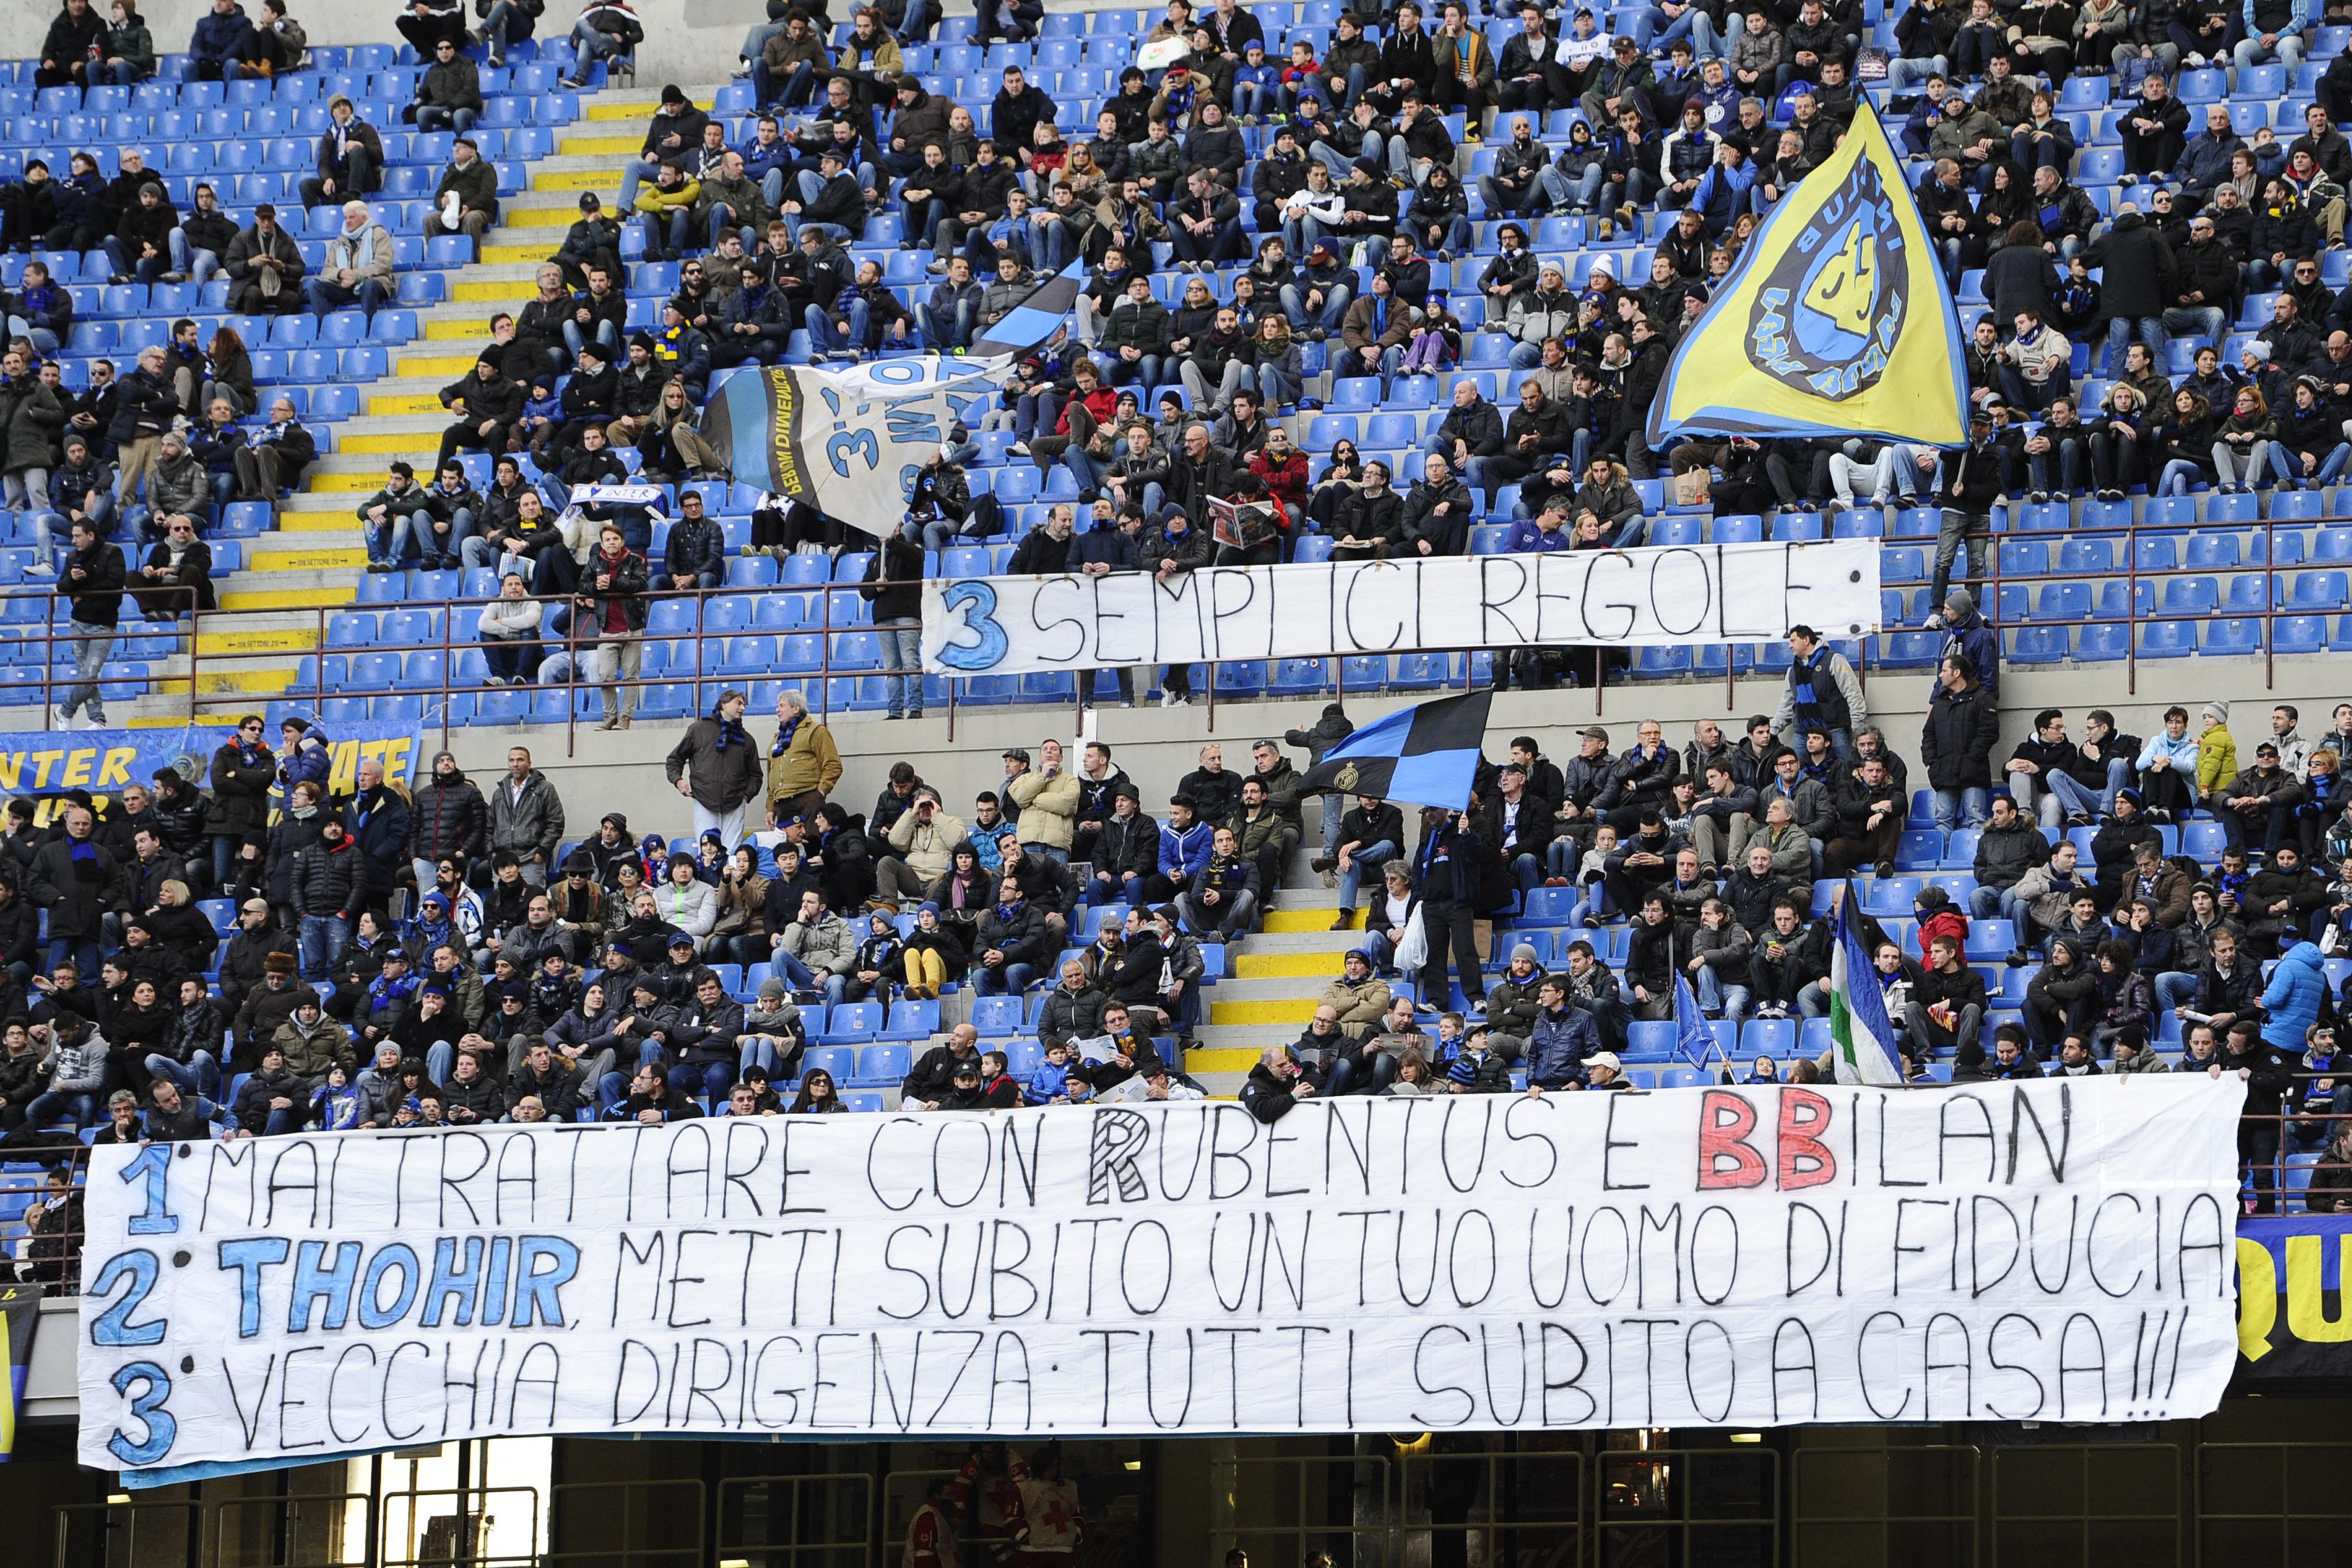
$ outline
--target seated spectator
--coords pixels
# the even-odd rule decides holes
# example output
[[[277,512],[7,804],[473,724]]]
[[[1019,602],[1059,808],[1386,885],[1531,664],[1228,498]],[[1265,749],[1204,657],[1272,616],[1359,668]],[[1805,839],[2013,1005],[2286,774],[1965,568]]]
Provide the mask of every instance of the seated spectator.
[[[302,308],[303,297],[298,286],[305,274],[304,263],[295,240],[277,222],[274,205],[265,202],[255,206],[253,226],[236,233],[224,257],[224,268],[232,280],[232,308],[241,315],[288,314]],[[216,0],[220,5],[233,5],[235,0]]]
[[[478,147],[470,136],[460,134],[454,142],[451,162],[444,171],[432,196],[432,211],[424,223],[425,237],[464,234],[478,239],[499,216],[497,170],[478,155]]]
[[[343,227],[328,243],[321,271],[303,280],[303,295],[312,315],[321,318],[334,310],[355,305],[371,318],[392,298],[395,249],[389,231],[374,220],[367,203],[353,198],[343,205]]]

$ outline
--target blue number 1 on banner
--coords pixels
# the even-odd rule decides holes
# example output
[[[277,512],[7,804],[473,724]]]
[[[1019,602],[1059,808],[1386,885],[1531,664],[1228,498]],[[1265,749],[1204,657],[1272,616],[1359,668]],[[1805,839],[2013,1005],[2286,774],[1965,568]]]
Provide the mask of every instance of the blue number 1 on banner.
[[[144,1210],[130,1218],[127,1229],[131,1236],[173,1235],[180,1230],[180,1220],[169,1213],[167,1186],[169,1145],[151,1145],[122,1171],[121,1180],[128,1185],[144,1177],[146,1184],[146,1201]]]

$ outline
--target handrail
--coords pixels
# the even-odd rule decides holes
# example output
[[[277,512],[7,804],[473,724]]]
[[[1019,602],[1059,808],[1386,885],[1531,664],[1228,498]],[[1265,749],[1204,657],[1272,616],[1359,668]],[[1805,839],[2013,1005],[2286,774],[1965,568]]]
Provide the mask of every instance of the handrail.
[[[2040,534],[2010,528],[1990,533],[1986,609],[1997,612],[2000,589],[2021,582],[2038,586],[2062,580],[2054,574],[2021,577],[2004,572],[2000,546],[2004,541],[2039,539],[2050,544],[2091,538],[2120,540],[2125,553],[2121,571],[2128,605],[2136,605],[2140,583],[2196,576],[2260,574],[2266,579],[2285,570],[2341,570],[2352,574],[2352,559],[2338,563],[2309,561],[2283,567],[2276,561],[2279,533],[2352,526],[2352,514],[2306,519],[2264,519],[2238,522],[2151,523],[2144,521]],[[830,718],[831,681],[837,675],[859,677],[877,674],[870,666],[847,670],[835,666],[833,638],[837,632],[873,629],[868,623],[837,623],[833,615],[835,592],[866,585],[829,581],[819,583],[651,590],[648,601],[693,599],[698,604],[694,631],[656,640],[692,643],[695,652],[690,668],[606,682],[574,676],[571,685],[606,685],[634,689],[727,678],[729,672],[713,668],[704,645],[715,636],[815,636],[822,638],[815,667],[784,675],[741,674],[744,680],[778,679],[816,683],[814,706],[822,716]],[[186,712],[192,721],[215,711],[250,708],[258,693],[205,690],[205,675],[286,661],[286,648],[206,651],[207,637],[250,628],[260,616],[285,617],[286,610],[214,609],[185,612],[180,621],[146,624],[127,618],[118,636],[172,635],[187,639]],[[453,613],[487,606],[490,599],[455,597],[425,600],[405,599],[391,605],[361,603],[310,606],[310,647],[292,657],[325,658],[333,651],[327,647],[327,622],[334,615],[408,609],[440,613],[441,681],[352,696],[413,695],[439,705],[444,744],[452,728],[449,698],[499,689],[454,679],[454,656],[480,644],[458,642],[454,636]],[[2141,566],[2136,543],[2142,535],[2164,537],[2260,531],[2263,560],[2229,565]],[[756,596],[786,593],[819,600],[815,618],[802,626],[769,632],[748,626],[739,632],[712,632],[704,627],[702,604],[717,597]],[[2260,609],[2218,604],[2212,610],[2165,612],[2147,618],[2195,623],[2251,620],[2262,622],[2265,691],[2275,687],[2276,626],[2282,617],[2352,613],[2352,599],[2330,611],[2282,605],[2267,580]],[[43,649],[41,686],[45,709],[54,709],[58,680],[52,656],[58,645],[77,640],[70,632],[50,622],[37,626],[0,628],[0,642]],[[593,647],[593,640],[573,633],[541,640],[546,652],[583,655]],[[2147,624],[2141,616],[2104,615],[2095,604],[2088,615],[2074,620],[2048,624],[2078,626]],[[1205,691],[1200,692],[1210,733],[1216,731],[1218,695],[1217,663],[1210,663]],[[965,702],[957,681],[949,680],[946,714],[951,743]],[[2128,637],[2124,657],[2129,690],[2137,695],[2138,637]],[[1604,709],[1609,690],[1622,682],[1610,681],[1603,659],[1594,691],[1597,711]],[[1737,658],[1726,658],[1726,709],[1731,707],[1740,673]],[[573,702],[566,719],[567,750],[575,750],[580,711]],[[1334,655],[1333,691],[1345,700],[1345,658]],[[1471,656],[1481,649],[1464,648],[1460,681],[1465,689],[1475,679]],[[1885,661],[1872,658],[1867,643],[1857,670],[1864,679]],[[890,579],[885,586],[920,586],[918,580]],[[1508,650],[1486,650],[1502,658]],[[1444,685],[1455,684],[1449,670]]]

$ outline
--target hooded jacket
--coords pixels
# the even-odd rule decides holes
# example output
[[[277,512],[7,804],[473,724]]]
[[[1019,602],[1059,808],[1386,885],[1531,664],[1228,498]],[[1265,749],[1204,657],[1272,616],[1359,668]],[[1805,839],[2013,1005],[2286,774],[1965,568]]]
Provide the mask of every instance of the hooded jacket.
[[[2264,1042],[2282,1053],[2301,1053],[2308,1028],[2316,1022],[2330,993],[2320,949],[2310,942],[2294,942],[2273,968],[2261,1002],[2268,1016],[2262,1029]]]

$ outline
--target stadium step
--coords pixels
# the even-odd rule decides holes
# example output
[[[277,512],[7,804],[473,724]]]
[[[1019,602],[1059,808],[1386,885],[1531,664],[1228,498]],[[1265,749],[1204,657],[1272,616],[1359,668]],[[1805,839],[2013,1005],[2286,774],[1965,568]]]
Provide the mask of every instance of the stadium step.
[[[252,554],[254,569],[266,572],[332,571],[364,567],[366,556],[362,544],[336,545],[315,540],[281,548],[259,547]],[[352,538],[356,541],[356,520],[352,520]]]
[[[220,595],[222,607],[226,610],[270,610],[334,608],[349,605],[354,598],[354,585],[348,583],[338,584],[320,584],[312,586],[228,591]]]
[[[1330,922],[1337,910],[1336,898],[1331,904],[1319,910],[1300,908],[1280,909],[1269,912],[1265,918],[1264,929],[1271,934],[1340,934],[1329,932]],[[1359,910],[1351,930],[1361,931],[1363,924],[1363,913]]]

